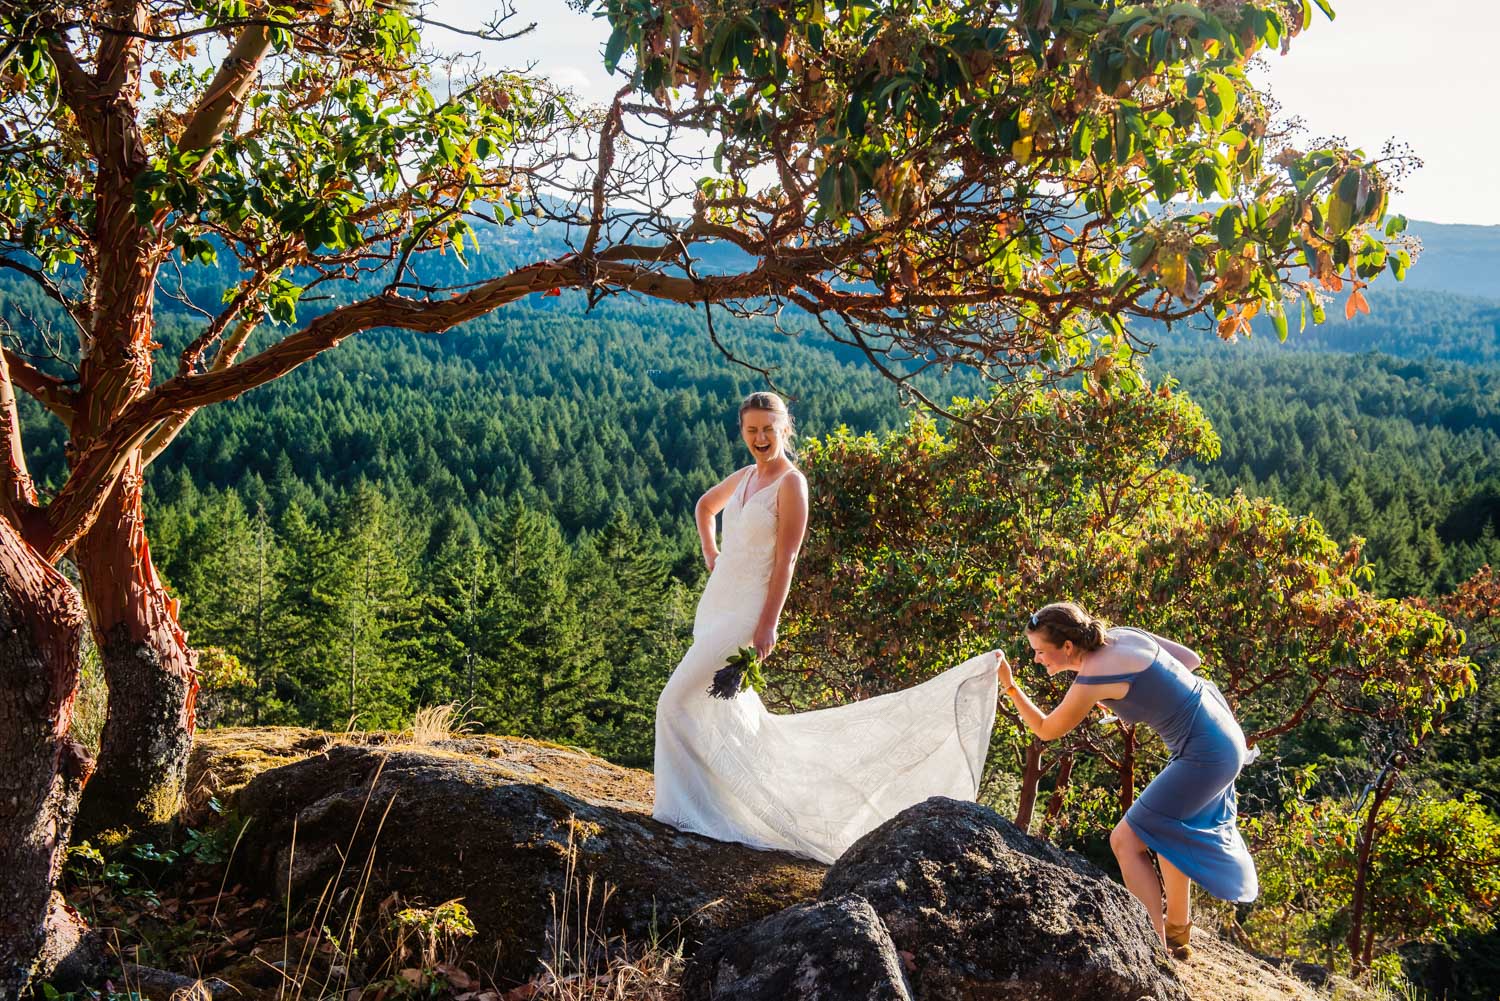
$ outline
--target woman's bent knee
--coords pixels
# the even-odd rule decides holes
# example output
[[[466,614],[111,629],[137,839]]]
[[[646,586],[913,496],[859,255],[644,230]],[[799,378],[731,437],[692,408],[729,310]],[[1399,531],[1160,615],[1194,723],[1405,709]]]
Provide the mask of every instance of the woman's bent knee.
[[[1122,818],[1112,830],[1109,839],[1110,846],[1117,857],[1130,854],[1138,854],[1146,849],[1144,844],[1130,827],[1127,821]]]

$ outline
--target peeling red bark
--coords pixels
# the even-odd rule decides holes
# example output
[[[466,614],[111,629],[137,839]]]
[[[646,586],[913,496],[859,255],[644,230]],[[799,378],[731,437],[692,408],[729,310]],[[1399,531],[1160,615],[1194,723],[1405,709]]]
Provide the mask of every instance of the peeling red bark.
[[[197,658],[177,620],[177,603],[167,593],[153,565],[145,533],[137,459],[117,485],[106,504],[104,514],[76,548],[75,555],[110,697],[108,714],[101,738],[98,776],[85,792],[79,828],[91,832],[118,827],[147,831],[171,822],[176,813],[195,721]]]
[[[1043,830],[1047,831],[1055,824],[1062,811],[1066,791],[1070,783],[1074,762],[1074,754],[1070,751],[1063,754],[1059,762],[1057,776],[1050,794],[1043,820]]]
[[[76,590],[29,545],[6,518],[0,518],[0,874],[0,996],[16,998],[38,972],[57,924],[52,887],[62,865],[80,794],[93,766],[90,757],[69,735],[80,670],[81,645],[86,625],[84,609]]]
[[[1033,738],[1026,748],[1021,779],[1021,785],[1015,822],[1020,829],[1029,831],[1038,791],[1038,784],[1045,771],[1043,767],[1043,757],[1046,744],[1038,738]]]

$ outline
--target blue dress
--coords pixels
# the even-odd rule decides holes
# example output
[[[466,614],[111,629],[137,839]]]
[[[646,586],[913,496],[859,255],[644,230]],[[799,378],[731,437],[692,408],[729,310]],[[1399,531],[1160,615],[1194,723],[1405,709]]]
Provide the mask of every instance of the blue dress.
[[[1230,902],[1249,902],[1258,896],[1258,881],[1254,865],[1238,828],[1234,780],[1251,757],[1242,731],[1215,684],[1190,672],[1158,644],[1156,657],[1146,669],[1136,673],[1077,677],[1077,684],[1105,684],[1128,680],[1131,686],[1124,698],[1100,701],[1126,723],[1145,723],[1160,735],[1172,754],[1166,768],[1146,787],[1124,816],[1127,823],[1146,845],[1214,896]]]

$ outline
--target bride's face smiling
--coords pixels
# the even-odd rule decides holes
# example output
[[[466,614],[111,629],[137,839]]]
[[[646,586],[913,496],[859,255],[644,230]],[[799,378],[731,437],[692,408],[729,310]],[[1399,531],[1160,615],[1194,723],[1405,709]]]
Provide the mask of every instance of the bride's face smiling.
[[[783,445],[780,420],[777,414],[767,410],[751,409],[744,412],[741,416],[741,429],[742,437],[755,460],[759,464],[773,461],[783,455]]]
[[[1028,631],[1025,635],[1037,662],[1042,665],[1049,675],[1054,675],[1064,670],[1077,670],[1082,660],[1081,652],[1072,641],[1066,641],[1060,646],[1051,643],[1040,631],[1034,632]]]

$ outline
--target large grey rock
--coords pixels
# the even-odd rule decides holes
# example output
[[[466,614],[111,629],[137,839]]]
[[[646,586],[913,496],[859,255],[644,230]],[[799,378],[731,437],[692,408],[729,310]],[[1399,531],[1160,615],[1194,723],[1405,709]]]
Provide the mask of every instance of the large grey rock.
[[[895,948],[880,918],[863,898],[851,895],[817,903],[796,905],[711,940],[696,953],[685,970],[682,986],[684,1001],[910,1001],[911,996]]]
[[[915,957],[910,979],[914,995],[922,1001],[974,1001],[1021,998],[1031,1001],[1070,1001],[1074,999],[1184,1001],[1187,995],[1158,944],[1144,909],[1125,889],[1082,858],[1030,837],[994,812],[975,804],[934,797],[905,811],[859,840],[836,862],[825,879],[821,897],[826,901],[854,894],[866,898],[880,916],[898,949]]]
[[[319,753],[253,774],[231,797],[229,807],[252,821],[235,855],[242,879],[279,900],[290,890],[294,905],[326,895],[339,906],[361,899],[375,903],[397,893],[403,902],[435,904],[460,897],[478,930],[468,955],[509,982],[524,980],[535,972],[554,930],[552,898],[585,891],[594,879],[591,929],[634,942],[681,935],[689,949],[721,931],[814,898],[826,867],[787,854],[757,851],[679,832],[650,818],[651,776],[569,748],[512,738],[472,737],[425,745],[336,743]],[[600,914],[604,883],[615,890]]]

